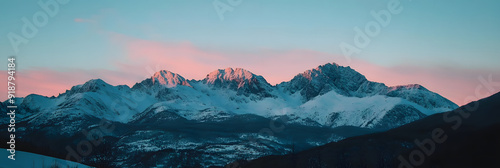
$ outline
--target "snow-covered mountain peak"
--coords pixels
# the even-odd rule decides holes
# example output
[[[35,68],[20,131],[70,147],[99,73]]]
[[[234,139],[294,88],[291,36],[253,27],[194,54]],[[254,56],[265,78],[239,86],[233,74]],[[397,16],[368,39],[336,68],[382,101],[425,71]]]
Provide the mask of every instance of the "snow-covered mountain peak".
[[[67,93],[71,94],[75,93],[94,92],[98,91],[99,90],[114,87],[101,79],[92,79],[81,85],[77,85],[72,87]]]
[[[333,63],[327,63],[323,65],[319,65],[318,67],[314,68],[314,70],[322,71],[323,69],[334,68],[343,67],[341,66],[336,63],[332,62]]]
[[[75,86],[64,94],[54,98],[50,98],[32,95],[26,98],[27,111],[35,112],[41,110],[42,105],[53,104],[49,108],[67,111],[76,111],[98,117],[106,117],[110,119],[119,116],[121,121],[126,122],[132,114],[136,114],[156,103],[167,102],[169,110],[174,104],[176,109],[189,112],[202,110],[208,108],[225,109],[224,112],[255,113],[264,116],[277,115],[281,109],[295,109],[308,114],[302,118],[323,121],[318,115],[312,113],[321,112],[328,113],[345,111],[339,107],[358,107],[357,100],[366,105],[361,111],[380,106],[387,100],[393,101],[391,105],[372,112],[385,112],[403,102],[427,115],[426,111],[441,112],[451,110],[457,107],[454,103],[439,95],[426,89],[422,86],[417,84],[389,87],[384,84],[369,81],[361,74],[349,67],[344,67],[334,63],[328,63],[303,72],[297,75],[290,81],[281,83],[275,87],[271,86],[263,77],[241,68],[231,68],[221,69],[211,72],[202,80],[187,80],[178,74],[164,70],[156,72],[153,76],[135,84],[132,88],[125,86],[112,86],[100,79],[93,79],[84,84]],[[374,96],[381,103],[373,103]],[[335,116],[322,116],[330,117],[330,121],[334,121]],[[306,106],[311,108],[307,110],[301,109]],[[323,105],[326,108],[315,108]],[[356,109],[352,109],[347,111],[358,111]],[[346,101],[341,101],[337,99],[346,99]]]
[[[387,90],[386,95],[392,97],[400,97],[418,104],[429,109],[439,112],[442,112],[452,110],[459,107],[456,104],[434,92],[430,91],[424,87],[418,84],[412,84],[408,85],[404,85],[388,87]]]
[[[392,86],[388,88],[388,91],[401,90],[414,90],[412,89],[421,90],[426,90],[427,92],[427,89],[421,85],[417,84],[407,84],[409,85],[404,85]]]
[[[206,82],[212,84],[217,80],[231,81],[234,80],[250,80],[257,76],[249,71],[241,68],[234,68],[236,69],[231,68],[228,68],[224,69],[220,69],[212,72],[208,74],[206,78],[205,77]]]
[[[321,65],[315,68],[308,70],[304,71],[304,72],[297,75],[296,77],[301,76],[305,78],[310,81],[317,79],[328,78],[328,79],[337,80],[342,78],[347,79],[351,78],[351,80],[357,80],[366,81],[366,78],[362,75],[353,69],[348,66],[347,67],[341,66],[335,63],[326,63],[328,64]]]
[[[152,84],[156,84],[157,83],[161,85],[165,86],[169,88],[174,87],[178,85],[182,85],[191,87],[191,85],[187,82],[185,78],[178,74],[165,70],[160,70],[162,71],[157,72],[151,77],[152,83]]]
[[[110,85],[101,79],[92,79],[88,81],[82,86],[112,86]]]
[[[144,80],[139,83],[136,83],[132,88],[132,90],[141,90],[148,93],[155,92],[167,88],[171,88],[179,86],[185,86],[192,87],[192,85],[185,78],[178,74],[166,70],[162,70],[153,74],[151,77]]]
[[[327,63],[327,64],[318,66],[318,67],[305,71],[297,75],[289,82],[285,82],[279,85],[287,91],[292,93],[299,92],[303,95],[306,101],[314,97],[328,92],[334,90],[338,93],[342,95],[349,96],[356,96],[357,93],[355,93],[364,83],[369,82],[364,76],[353,69],[349,67],[344,67],[339,65],[335,63]]]
[[[252,95],[257,95],[262,98],[263,97],[272,97],[272,86],[261,76],[254,74],[247,70],[240,68],[227,68],[225,69],[220,69],[212,72],[207,75],[205,79],[202,80],[202,83],[206,84],[209,86],[217,88],[224,88],[234,90],[239,94],[248,96],[254,94]]]

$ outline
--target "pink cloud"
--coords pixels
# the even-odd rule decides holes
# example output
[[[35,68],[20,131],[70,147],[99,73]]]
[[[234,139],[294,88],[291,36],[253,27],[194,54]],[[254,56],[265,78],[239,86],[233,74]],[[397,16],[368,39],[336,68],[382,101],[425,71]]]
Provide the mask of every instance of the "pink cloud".
[[[404,65],[392,67],[384,67],[354,58],[349,62],[342,56],[303,49],[287,50],[289,51],[264,49],[247,52],[223,51],[214,51],[200,48],[188,42],[174,43],[139,39],[115,33],[108,33],[112,42],[122,49],[125,55],[124,59],[111,62],[118,68],[114,70],[68,70],[60,71],[48,69],[38,69],[21,71],[17,74],[18,90],[17,96],[25,96],[31,93],[35,93],[48,96],[56,95],[75,85],[83,83],[91,79],[100,78],[113,85],[125,84],[130,86],[150,76],[155,72],[165,69],[177,73],[189,79],[202,79],[210,72],[217,69],[232,67],[241,67],[263,76],[272,84],[277,84],[291,79],[299,73],[329,62],[335,62],[343,66],[350,66],[372,81],[381,82],[391,86],[417,83],[448,98],[457,104],[462,105],[470,101],[467,97],[476,95],[476,87],[481,84],[477,77],[487,78],[491,73],[494,81],[500,77],[500,73],[492,70],[479,70],[450,67],[426,67],[415,65]],[[6,79],[6,71],[0,71],[0,77]],[[0,83],[0,87],[6,88],[6,83]],[[0,94],[6,95],[6,90],[0,90]],[[477,96],[477,99],[482,98],[488,95]],[[500,87],[495,89],[500,92]]]
[[[141,61],[146,65],[156,65],[162,69],[166,69],[180,74],[190,79],[202,79],[207,73],[216,69],[231,67],[241,67],[263,76],[272,84],[277,84],[283,81],[287,81],[297,74],[304,71],[329,62],[335,62],[344,66],[349,66],[366,76],[369,80],[384,83],[389,86],[411,84],[415,83],[420,84],[432,91],[436,92],[448,98],[459,105],[463,105],[471,101],[468,97],[475,96],[475,89],[480,83],[477,78],[481,76],[485,77],[490,74],[496,77],[500,77],[500,73],[492,70],[470,69],[451,67],[429,67],[413,65],[404,65],[392,67],[386,67],[380,66],[361,60],[354,58],[348,62],[343,56],[308,50],[290,50],[286,51],[276,50],[260,50],[249,52],[209,51],[201,49],[188,42],[182,43],[170,43],[137,39],[132,38],[118,34],[120,41],[127,51],[128,57],[132,60]],[[476,98],[484,98],[484,95]],[[500,88],[496,88],[499,92]]]
[[[74,22],[83,23],[91,23],[95,22],[95,20],[89,19],[80,18],[76,18],[75,17]]]
[[[332,61],[332,55],[309,50],[292,50],[288,51],[272,50],[261,50],[250,52],[216,51],[204,50],[188,42],[174,43],[136,39],[119,34],[112,34],[112,40],[117,44],[123,48],[130,62],[125,62],[119,63],[124,65],[133,62],[134,66],[141,66],[141,69],[156,67],[155,71],[163,69],[178,73],[189,79],[203,79],[208,73],[217,69],[232,67],[241,67],[263,76],[272,84],[276,84],[290,79],[297,74],[311,68]]]
[[[91,79],[100,78],[113,85],[117,85],[126,84],[130,86],[143,79],[142,76],[131,74],[124,72],[105,70],[68,70],[60,71],[48,69],[35,69],[29,70],[17,71],[15,78],[16,88],[16,97],[24,97],[33,93],[48,96],[55,96],[68,90],[75,85],[82,84]],[[0,78],[7,79],[7,71],[0,71]],[[7,95],[7,90],[5,89],[0,90],[0,95]],[[0,87],[7,88],[7,83],[5,82],[0,83]]]
[[[491,75],[494,82],[500,82],[500,72],[492,70],[482,69],[469,69],[453,67],[421,67],[414,65],[403,65],[391,67],[383,67],[359,60],[353,60],[351,67],[366,76],[368,80],[384,83],[389,86],[412,84],[418,84],[422,85],[428,89],[442,95],[459,105],[464,105],[471,101],[471,97],[475,97],[475,100],[483,98],[500,91],[500,87],[497,86],[493,91],[486,90],[479,79],[479,78],[488,79],[489,75]],[[476,94],[476,88],[483,87],[480,95]]]
[[[83,22],[83,19],[79,18],[75,18],[74,21],[77,22]]]

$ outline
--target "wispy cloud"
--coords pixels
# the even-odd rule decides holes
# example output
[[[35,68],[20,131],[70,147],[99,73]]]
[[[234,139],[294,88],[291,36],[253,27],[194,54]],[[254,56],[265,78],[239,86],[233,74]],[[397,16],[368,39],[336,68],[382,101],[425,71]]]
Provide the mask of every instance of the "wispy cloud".
[[[477,86],[482,85],[478,78],[486,78],[490,75],[492,75],[494,81],[500,81],[500,72],[488,69],[470,69],[455,67],[437,66],[427,67],[415,65],[402,65],[391,67],[378,66],[361,60],[356,60],[350,65],[355,69],[366,76],[369,80],[373,81],[382,82],[390,86],[410,84],[420,84],[430,90],[438,93],[459,105],[463,105],[471,101],[468,97],[473,96],[478,98],[482,98],[489,95],[484,95],[477,97],[476,90]],[[500,88],[494,88],[499,93]]]
[[[97,21],[90,19],[79,18],[76,18],[75,17],[74,22],[84,23],[82,22],[93,23]]]
[[[217,69],[232,67],[241,67],[263,76],[272,84],[277,84],[291,79],[297,74],[304,71],[329,62],[335,62],[344,66],[350,66],[372,81],[381,82],[391,86],[417,83],[448,98],[459,105],[467,103],[464,99],[468,96],[474,96],[476,87],[481,84],[478,80],[479,76],[493,75],[494,79],[500,78],[500,72],[484,69],[469,69],[454,67],[427,67],[415,65],[403,65],[391,67],[380,66],[358,59],[354,59],[348,64],[344,57],[338,55],[302,49],[290,50],[281,50],[263,49],[250,52],[224,51],[215,51],[200,48],[189,42],[174,43],[139,39],[115,33],[109,33],[110,40],[123,50],[126,55],[123,60],[114,60],[111,64],[118,68],[114,70],[81,70],[73,69],[61,71],[48,69],[35,69],[17,72],[18,90],[18,96],[25,96],[32,93],[50,96],[59,94],[74,85],[81,84],[88,80],[95,78],[100,78],[114,85],[125,84],[130,86],[150,76],[155,72],[163,69],[178,73],[189,79],[202,79],[210,72]],[[0,78],[6,78],[6,71],[1,71]],[[6,84],[2,82],[0,86],[5,88]],[[3,89],[0,94],[6,94]]]
[[[239,67],[247,69],[257,74],[265,76],[269,83],[275,84],[290,79],[296,74],[308,69],[334,60],[333,55],[309,50],[304,50],[300,49],[294,50],[280,50],[262,49],[250,52],[221,51],[217,51],[202,49],[189,42],[174,43],[145,40],[133,38],[119,34],[113,34],[111,39],[121,46],[127,55],[128,60],[121,63],[126,64],[132,64],[136,66],[147,67],[157,67],[179,73],[185,77],[191,79],[202,79],[210,72],[217,69],[231,67]]]
[[[48,96],[55,96],[66,91],[75,85],[82,84],[91,79],[100,78],[113,85],[122,85],[120,84],[132,85],[136,82],[145,78],[136,74],[132,74],[125,72],[106,70],[85,70],[69,69],[62,71],[47,69],[33,69],[29,70],[18,71],[16,74],[16,96],[23,97],[33,93]],[[7,75],[7,71],[0,71],[0,77],[6,79]],[[6,90],[1,90],[0,94],[7,95]],[[7,83],[1,83],[0,86],[6,88]]]

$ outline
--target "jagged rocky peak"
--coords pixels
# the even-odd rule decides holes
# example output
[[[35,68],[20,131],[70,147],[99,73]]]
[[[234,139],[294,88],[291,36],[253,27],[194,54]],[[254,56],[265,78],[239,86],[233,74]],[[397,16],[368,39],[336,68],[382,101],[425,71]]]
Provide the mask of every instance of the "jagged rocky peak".
[[[144,80],[139,83],[137,83],[131,88],[134,90],[142,90],[147,92],[151,92],[150,88],[154,87],[155,88],[170,88],[178,86],[185,86],[192,87],[190,83],[185,78],[178,74],[170,71],[165,70],[161,70],[153,74],[151,77]]]
[[[112,86],[110,85],[101,79],[92,79],[88,81],[84,84],[83,85],[82,87],[94,87],[98,86],[96,87],[101,86]]]
[[[309,70],[306,71],[300,74],[302,76],[310,80],[314,80],[316,76],[317,77],[325,76],[332,79],[337,79],[341,78],[354,77],[356,77],[351,80],[366,80],[366,78],[362,75],[353,69],[348,66],[347,67],[341,66],[335,63],[328,63],[324,65],[321,65],[313,69]]]
[[[214,84],[217,80],[228,81],[238,80],[239,81],[250,81],[257,76],[249,71],[241,68],[234,68],[236,69],[231,68],[228,68],[224,69],[219,69],[208,74],[206,78],[205,79],[207,84]]]
[[[247,95],[253,94],[258,95],[262,97],[267,97],[272,96],[270,93],[272,89],[271,86],[262,76],[256,75],[247,70],[240,68],[228,68],[224,69],[220,69],[212,72],[207,75],[205,79],[202,80],[202,82],[210,86],[218,88],[226,88],[230,89],[235,90],[240,94]]]
[[[323,74],[323,71],[329,70],[333,68],[339,69],[338,68],[342,66],[337,65],[339,64],[333,63],[326,63],[328,64],[318,66],[318,67],[309,70],[303,71],[305,72],[298,74],[309,80],[313,80],[313,78],[319,76],[319,74]]]
[[[427,90],[426,88],[421,85],[417,84],[409,84],[407,85],[403,85],[393,86],[389,87],[389,91],[400,90],[411,90],[415,89],[418,90]]]
[[[339,65],[335,63],[327,63],[327,64],[319,66],[313,69],[306,71],[295,76],[291,81],[280,84],[286,90],[292,93],[299,92],[304,96],[307,101],[314,97],[328,92],[334,90],[338,93],[347,96],[354,96],[355,93],[364,83],[369,82],[364,76],[353,69],[349,67],[344,67]]]
[[[179,85],[187,86],[191,87],[191,86],[187,80],[185,78],[178,74],[165,70],[161,70],[161,71],[155,73],[151,78],[152,85],[157,83],[160,85],[162,85],[170,88]]]
[[[217,85],[217,86],[223,83],[234,81],[242,84],[245,83],[252,83],[265,84],[269,85],[265,79],[262,76],[256,75],[249,71],[241,68],[228,68],[224,69],[219,69],[208,74],[204,80],[206,84],[213,85]],[[243,85],[239,86],[237,87],[243,87]]]

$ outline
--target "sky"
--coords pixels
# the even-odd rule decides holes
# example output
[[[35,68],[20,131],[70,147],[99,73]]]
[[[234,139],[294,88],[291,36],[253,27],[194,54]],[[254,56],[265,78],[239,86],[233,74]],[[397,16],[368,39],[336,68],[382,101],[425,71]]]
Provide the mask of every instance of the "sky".
[[[500,1],[490,0],[475,1],[391,0],[370,1],[366,0],[317,0],[313,1],[281,0],[194,0],[108,1],[45,0],[35,1],[21,0],[0,2],[0,24],[0,54],[5,58],[16,56],[16,68],[17,96],[25,96],[32,93],[48,96],[57,95],[77,84],[81,84],[91,79],[100,78],[113,85],[125,84],[130,86],[150,76],[155,72],[164,69],[181,75],[188,79],[203,79],[209,72],[229,67],[241,67],[264,77],[272,84],[288,81],[300,72],[331,62],[352,67],[372,81],[381,82],[391,86],[417,83],[461,105],[500,91],[500,32]],[[0,78],[7,79],[7,59],[0,65]],[[0,94],[7,95],[7,89],[2,89]],[[6,82],[1,82],[0,87],[6,88]]]

